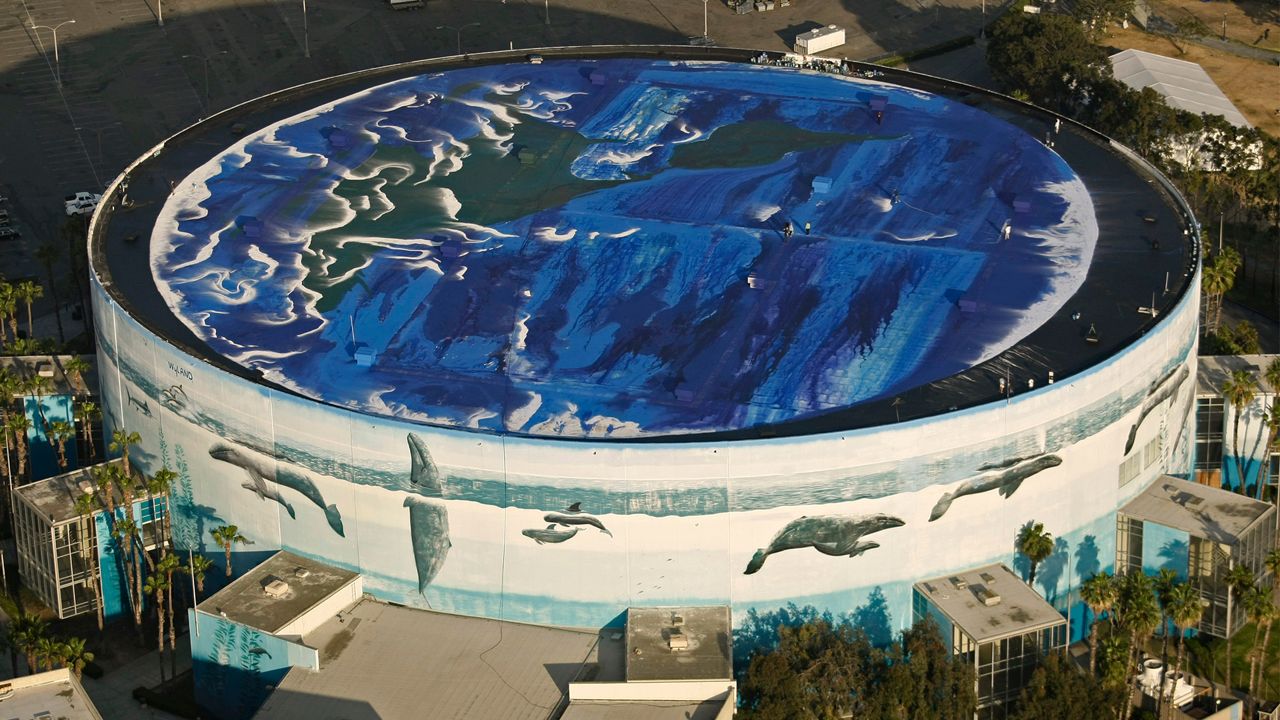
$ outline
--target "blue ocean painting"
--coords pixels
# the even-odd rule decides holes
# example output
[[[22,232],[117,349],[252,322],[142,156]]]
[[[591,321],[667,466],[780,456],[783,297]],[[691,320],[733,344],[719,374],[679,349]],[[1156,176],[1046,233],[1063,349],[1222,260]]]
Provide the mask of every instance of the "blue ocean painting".
[[[706,432],[778,423],[886,397],[969,368],[1018,342],[1064,305],[1083,281],[1098,233],[1089,192],[1060,156],[1018,128],[961,103],[903,87],[806,71],[728,63],[605,59],[468,67],[394,81],[295,116],[247,137],[183,180],[166,204],[152,239],[152,274],[174,312],[215,351],[303,395],[357,410],[420,422],[540,436],[617,437]]]

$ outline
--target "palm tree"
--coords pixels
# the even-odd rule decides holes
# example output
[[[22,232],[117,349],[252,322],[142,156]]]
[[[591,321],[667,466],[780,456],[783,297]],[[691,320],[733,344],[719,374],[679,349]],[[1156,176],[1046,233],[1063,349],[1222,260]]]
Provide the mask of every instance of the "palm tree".
[[[35,649],[35,656],[41,667],[44,671],[52,670],[58,664],[61,654],[61,643],[51,636],[47,635],[38,639]]]
[[[16,310],[18,299],[17,301],[16,292],[13,286],[9,283],[0,281],[0,338],[6,346],[10,345],[9,337],[6,331],[5,322]],[[17,339],[16,330],[12,339]],[[11,346],[9,354],[13,354]]]
[[[33,614],[24,611],[20,613],[18,617],[11,619],[9,633],[10,641],[15,649],[24,655],[28,670],[28,674],[34,674],[36,670],[36,648],[39,642],[47,633],[47,625],[44,620]]]
[[[206,573],[213,567],[213,562],[203,555],[193,555],[190,557],[189,564],[183,567],[182,571],[193,577],[196,585],[197,594],[202,594],[205,577]]]
[[[27,435],[31,427],[30,421],[24,413],[15,413],[8,418],[5,424],[6,430],[13,438],[15,446],[18,464],[17,471],[17,484],[21,484],[26,479],[28,455],[28,439]]]
[[[1257,386],[1254,376],[1246,370],[1234,370],[1223,384],[1222,389],[1223,396],[1233,408],[1233,429],[1232,444],[1241,494],[1247,494],[1244,470],[1245,466],[1240,428],[1241,420],[1245,412],[1256,396]]]
[[[58,299],[53,267],[60,258],[61,254],[57,246],[49,242],[44,242],[35,250],[34,255],[44,266],[53,303],[59,338],[59,343],[66,344],[65,335],[61,321],[59,300]]]
[[[32,313],[32,307],[34,300],[43,297],[44,289],[41,285],[28,280],[21,282],[15,287],[14,292],[16,299],[25,303],[27,315],[27,331],[28,337],[35,338]]]
[[[173,573],[181,571],[182,566],[177,556],[166,552],[156,565],[156,574],[163,574],[165,581],[167,600],[168,635],[171,665],[171,677],[176,675],[176,653],[175,606],[173,594]]]
[[[75,437],[75,429],[71,424],[65,421],[58,420],[49,423],[48,430],[48,435],[51,442],[55,447],[58,455],[59,469],[66,470],[68,466],[68,460],[66,454],[66,443]]]
[[[1085,580],[1080,589],[1081,598],[1088,606],[1094,616],[1094,621],[1091,625],[1089,638],[1090,658],[1090,674],[1094,675],[1096,671],[1098,625],[1101,620],[1102,614],[1110,610],[1117,598],[1117,591],[1116,584],[1112,576],[1105,572],[1100,572]]]
[[[1263,453],[1264,461],[1259,463],[1257,475],[1257,482],[1259,489],[1259,498],[1265,500],[1263,488],[1266,488],[1269,472],[1269,463],[1264,460],[1276,447],[1277,440],[1280,435],[1280,357],[1272,359],[1263,373],[1263,378],[1273,393],[1270,405],[1264,416],[1267,437]],[[1280,506],[1280,490],[1279,488],[1274,502]]]
[[[135,627],[141,630],[142,618],[142,598],[140,561],[134,550],[133,541],[137,534],[137,523],[130,517],[116,518],[112,534],[122,548],[130,593],[130,599],[133,609]],[[126,511],[132,507],[125,505]]]
[[[1119,613],[1123,626],[1129,633],[1130,649],[1125,667],[1127,671],[1135,665],[1137,656],[1146,640],[1161,622],[1161,616],[1155,597],[1153,580],[1139,572],[1131,572],[1123,577],[1117,605],[1123,610]],[[1132,702],[1126,702],[1122,712],[1122,720],[1128,720],[1132,710]],[[1132,687],[1126,693],[1126,698],[1131,699]]]
[[[130,447],[138,444],[142,441],[138,432],[129,432],[118,429],[113,431],[109,450],[113,453],[119,453],[122,459],[123,471],[126,478],[131,481],[127,483],[129,494],[132,490],[132,470],[130,462]],[[130,495],[126,495],[126,500],[132,499]]]
[[[71,382],[74,395],[79,396],[82,394],[79,390],[83,389],[87,391],[87,386],[84,380],[84,376],[91,368],[90,363],[79,356],[72,356],[62,363],[62,368],[64,373]]]
[[[227,578],[231,578],[233,573],[231,557],[233,546],[238,543],[248,543],[247,538],[239,533],[237,525],[227,525],[213,528],[209,531],[216,543],[224,549],[226,560],[225,569]]]
[[[85,564],[88,569],[88,576],[84,583],[90,590],[93,597],[97,618],[97,623],[100,634],[104,629],[104,617],[99,585],[100,579],[100,570],[96,556],[90,547],[90,538],[94,535],[91,531],[92,525],[92,517],[98,508],[98,501],[95,493],[85,493],[76,498],[76,512],[80,516],[79,531],[80,535],[79,541],[82,554],[86,556]]]
[[[1034,522],[1024,526],[1018,534],[1016,543],[1018,551],[1027,557],[1030,563],[1030,574],[1028,584],[1034,586],[1035,577],[1038,565],[1049,557],[1053,553],[1054,543],[1051,534],[1045,531],[1042,523]]]
[[[94,659],[94,653],[87,650],[85,640],[80,638],[72,637],[63,644],[62,655],[65,666],[73,672],[77,679],[81,678],[82,672],[86,665]]]
[[[1255,626],[1254,645],[1250,653],[1250,669],[1248,691],[1249,697],[1254,697],[1256,682],[1255,678],[1260,674],[1261,641],[1263,636],[1263,628],[1273,620],[1276,610],[1273,600],[1272,590],[1258,585],[1252,585],[1243,594],[1242,601],[1250,620]]]
[[[1267,622],[1262,645],[1262,654],[1260,661],[1262,668],[1271,667],[1265,662],[1270,646],[1270,639],[1272,627],[1275,620],[1280,617],[1280,594],[1272,597],[1276,603],[1276,614]],[[1280,582],[1280,549],[1273,549],[1265,556],[1264,565],[1271,574],[1274,582]]]
[[[1228,592],[1228,606],[1234,610],[1228,616],[1229,630],[1226,638],[1227,642],[1227,685],[1229,690],[1234,687],[1232,680],[1232,671],[1234,664],[1234,657],[1232,651],[1232,638],[1238,628],[1234,624],[1235,611],[1234,611],[1235,603],[1240,600],[1240,595],[1246,590],[1254,585],[1254,576],[1252,571],[1244,565],[1236,564],[1230,568],[1224,579]]]
[[[1189,583],[1179,583],[1170,590],[1167,605],[1167,612],[1177,629],[1178,635],[1178,642],[1174,672],[1176,678],[1182,666],[1184,655],[1184,639],[1186,632],[1198,626],[1204,611],[1204,604],[1198,590]],[[1170,716],[1172,714],[1172,696],[1168,704]]]
[[[169,581],[162,573],[156,572],[148,575],[144,588],[144,592],[149,595],[154,595],[156,606],[158,649],[162,683],[165,678],[164,666],[165,614],[165,602],[166,592],[169,587]]]
[[[157,519],[155,526],[159,535],[156,540],[158,546],[162,548],[162,555],[168,553],[168,548],[173,546],[171,526],[171,511],[172,507],[171,492],[173,483],[177,478],[177,474],[171,470],[167,466],[163,466],[160,470],[156,471],[148,484],[152,505],[152,517]],[[154,502],[155,496],[163,497],[165,501],[163,514],[157,515]]]
[[[84,402],[77,405],[77,418],[82,436],[86,443],[88,458],[96,457],[96,448],[93,438],[94,434],[93,430],[95,421],[101,416],[101,409],[95,402]]]

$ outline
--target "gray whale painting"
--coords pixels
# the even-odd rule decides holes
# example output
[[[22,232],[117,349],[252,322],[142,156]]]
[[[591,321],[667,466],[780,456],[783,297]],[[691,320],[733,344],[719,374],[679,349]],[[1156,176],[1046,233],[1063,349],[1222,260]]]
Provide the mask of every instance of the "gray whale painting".
[[[447,511],[440,502],[414,496],[405,497],[403,506],[408,508],[411,540],[418,581],[418,592],[423,595],[442,567],[452,546]]]
[[[323,496],[313,482],[276,456],[276,467],[270,467],[259,459],[246,453],[243,449],[224,442],[215,442],[207,451],[212,458],[240,467],[248,474],[250,481],[243,486],[252,490],[262,498],[272,499],[284,506],[291,518],[296,517],[293,507],[283,499],[279,491],[269,488],[268,481],[280,486],[294,490],[319,507],[324,513],[329,526],[340,536],[345,536],[341,515],[335,504],[326,504]]]
[[[1135,441],[1138,429],[1153,410],[1175,395],[1189,376],[1189,371],[1185,363],[1180,365],[1152,384],[1144,401],[1137,420],[1130,430],[1127,439],[1124,452],[1126,456],[1131,451]]]
[[[999,472],[991,472],[966,480],[955,490],[944,494],[935,505],[930,516],[930,522],[937,520],[947,512],[953,501],[961,497],[997,490],[1002,497],[1008,498],[1018,489],[1024,480],[1044,470],[1060,465],[1063,461],[1057,455],[1047,454],[1027,460],[1022,460]]]
[[[877,542],[859,542],[863,536],[880,531],[905,525],[904,520],[888,515],[877,514],[859,517],[835,516],[803,516],[789,523],[774,536],[769,546],[758,550],[743,573],[749,576],[759,571],[769,555],[788,550],[812,547],[825,555],[855,557],[869,550],[880,547]]]

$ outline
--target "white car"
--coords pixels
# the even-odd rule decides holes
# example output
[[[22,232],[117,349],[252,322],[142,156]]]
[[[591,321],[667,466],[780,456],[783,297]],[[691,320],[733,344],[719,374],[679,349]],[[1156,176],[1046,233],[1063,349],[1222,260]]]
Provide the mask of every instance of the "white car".
[[[100,201],[101,195],[82,191],[64,197],[64,205],[67,216],[91,213]]]

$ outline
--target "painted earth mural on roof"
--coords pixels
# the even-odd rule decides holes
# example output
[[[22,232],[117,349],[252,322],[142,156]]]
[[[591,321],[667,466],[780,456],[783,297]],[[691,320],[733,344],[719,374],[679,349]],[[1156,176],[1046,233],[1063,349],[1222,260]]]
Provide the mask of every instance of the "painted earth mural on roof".
[[[306,396],[368,412],[418,421],[545,436],[630,436],[717,431],[785,421],[877,399],[965,370],[1013,345],[1058,311],[1084,281],[1098,231],[1088,190],[1059,156],[1018,128],[955,101],[878,82],[794,70],[726,64],[612,59],[484,66],[423,75],[382,85],[278,123],[237,143],[180,183],[161,214],[152,243],[152,273],[174,312],[218,353]]]

